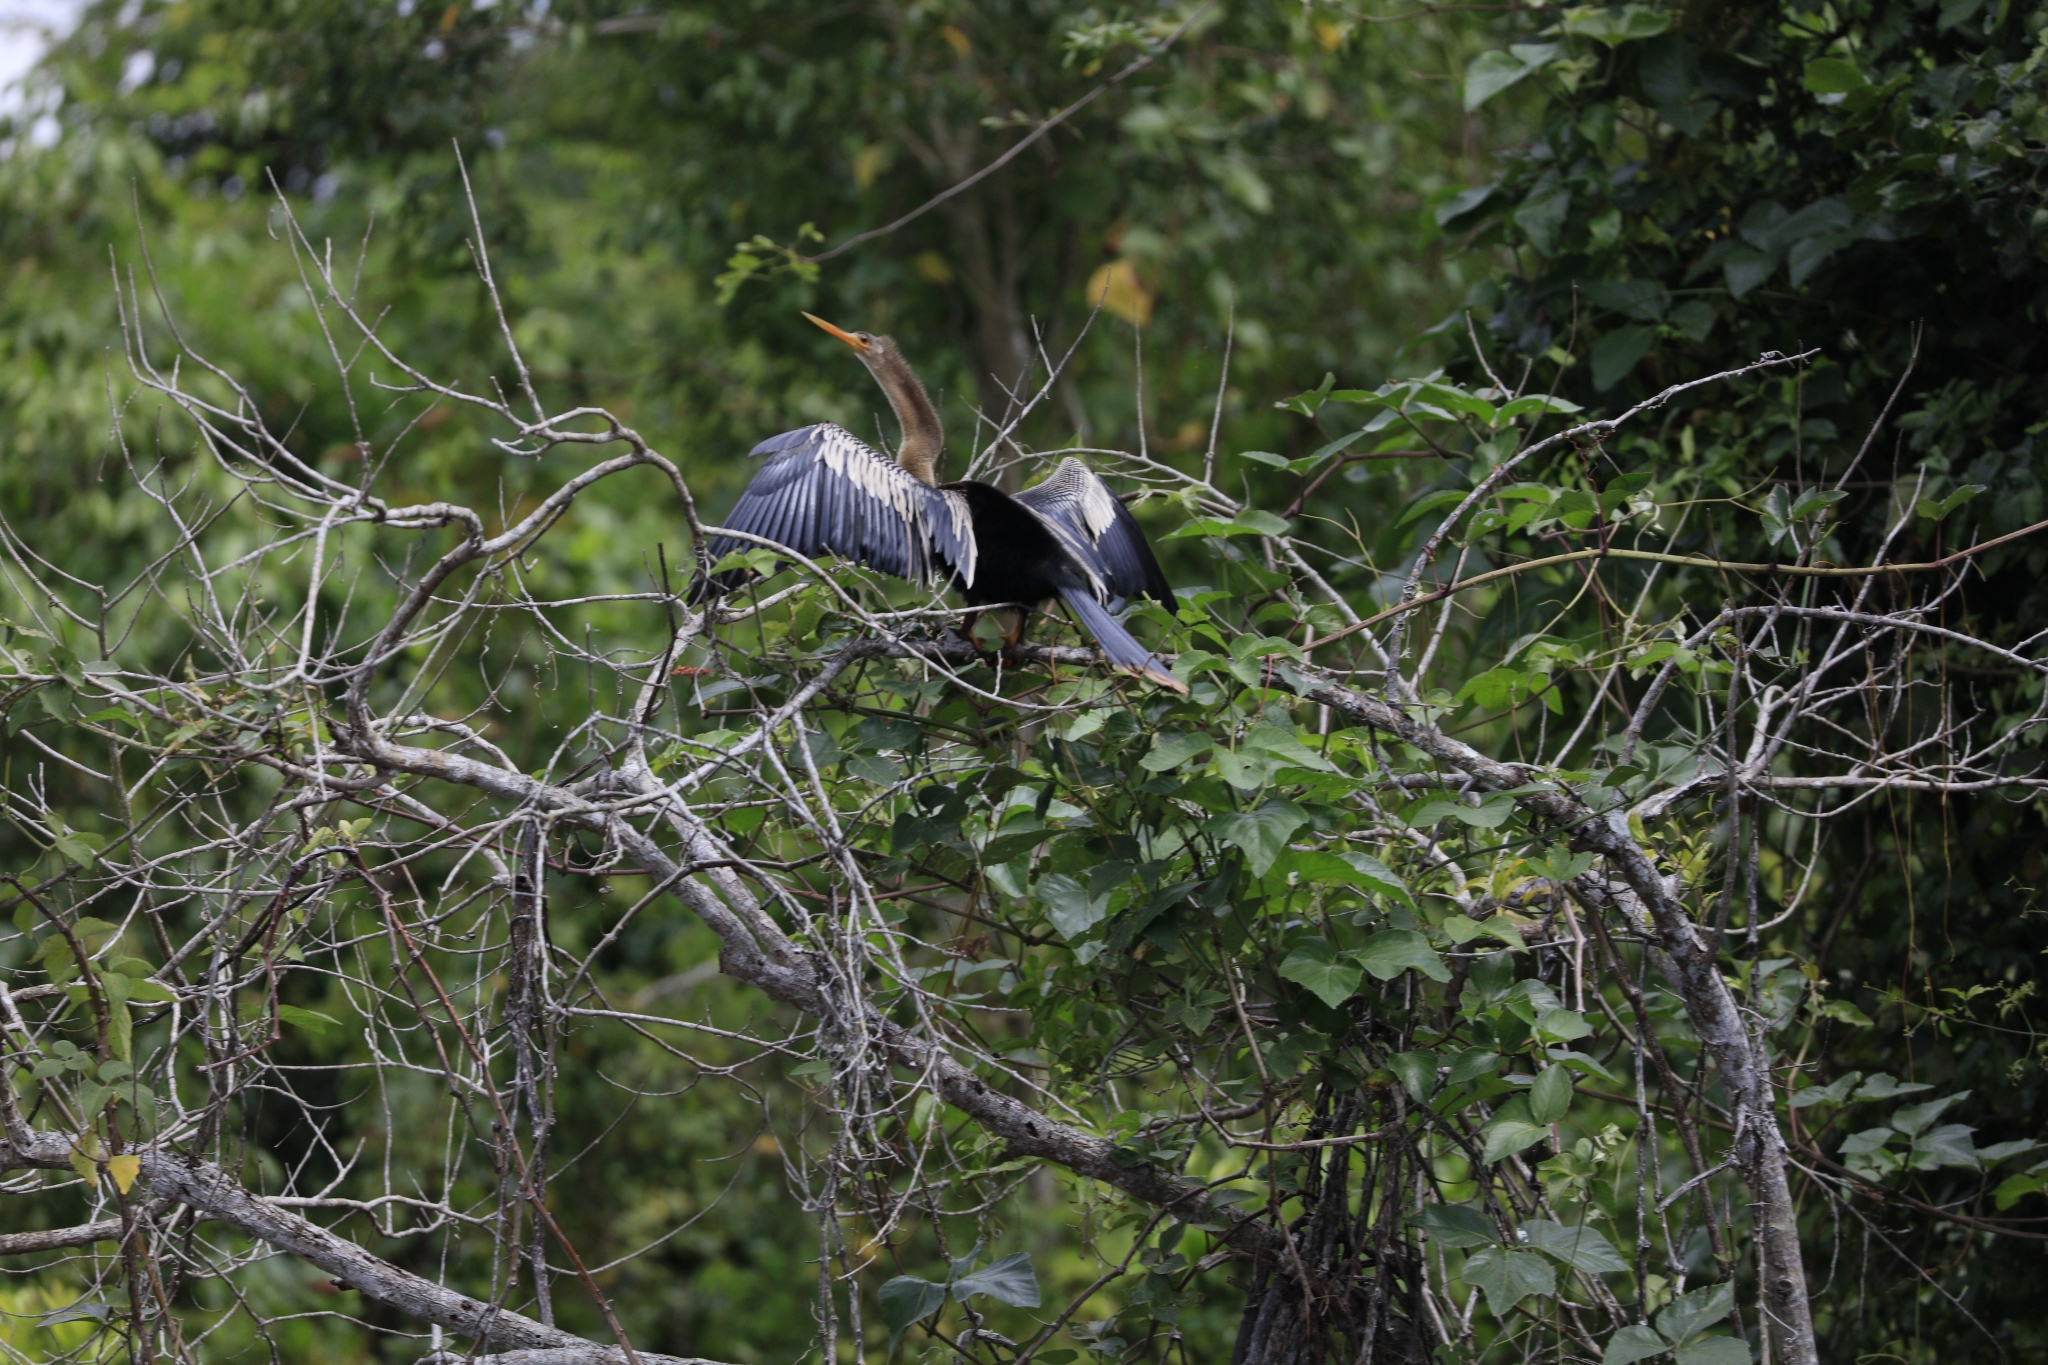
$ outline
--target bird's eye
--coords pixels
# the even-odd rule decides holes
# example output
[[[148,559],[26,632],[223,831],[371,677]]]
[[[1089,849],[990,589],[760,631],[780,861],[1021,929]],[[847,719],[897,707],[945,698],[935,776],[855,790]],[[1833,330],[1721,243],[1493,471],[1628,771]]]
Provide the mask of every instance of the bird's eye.
[[[863,332],[859,332],[855,334],[857,339],[864,343],[870,343],[874,340],[870,334]]]

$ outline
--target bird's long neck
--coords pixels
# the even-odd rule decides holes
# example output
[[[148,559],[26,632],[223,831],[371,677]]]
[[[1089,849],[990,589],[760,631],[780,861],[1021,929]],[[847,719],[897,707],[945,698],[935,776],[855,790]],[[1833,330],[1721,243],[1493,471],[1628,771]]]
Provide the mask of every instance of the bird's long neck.
[[[897,453],[898,464],[922,482],[934,485],[937,466],[943,446],[943,433],[939,416],[920,381],[908,365],[892,356],[888,363],[876,367],[874,374],[889,400],[901,427],[901,439]]]

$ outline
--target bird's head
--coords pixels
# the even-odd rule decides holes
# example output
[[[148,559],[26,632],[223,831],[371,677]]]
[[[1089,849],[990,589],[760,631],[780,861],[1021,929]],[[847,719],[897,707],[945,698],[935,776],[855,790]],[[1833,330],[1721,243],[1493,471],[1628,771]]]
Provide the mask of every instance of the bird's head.
[[[897,455],[898,463],[925,484],[933,483],[944,439],[938,414],[916,375],[891,338],[867,332],[849,332],[807,312],[803,316],[853,350],[885,392],[903,430]]]
[[[906,364],[893,338],[862,331],[850,332],[812,314],[803,313],[806,318],[853,350],[871,372],[881,375]]]

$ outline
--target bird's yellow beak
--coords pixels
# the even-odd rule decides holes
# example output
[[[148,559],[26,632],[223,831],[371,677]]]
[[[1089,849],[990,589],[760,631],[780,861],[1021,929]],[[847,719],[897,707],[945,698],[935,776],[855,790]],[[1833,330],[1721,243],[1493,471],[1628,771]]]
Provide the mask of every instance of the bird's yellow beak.
[[[870,343],[849,333],[829,322],[805,311],[803,316],[829,334],[859,352],[864,353],[870,349]]]

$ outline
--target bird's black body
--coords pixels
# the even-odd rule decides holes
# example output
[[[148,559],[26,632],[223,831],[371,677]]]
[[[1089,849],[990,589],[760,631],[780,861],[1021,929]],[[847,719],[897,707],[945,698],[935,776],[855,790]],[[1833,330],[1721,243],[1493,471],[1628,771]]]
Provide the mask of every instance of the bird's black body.
[[[941,485],[966,497],[978,546],[1001,546],[1000,554],[983,554],[973,583],[960,585],[969,606],[1017,603],[1037,607],[1069,590],[1091,591],[1091,568],[1047,527],[1036,509],[1023,499],[1036,489],[1014,496],[989,484],[968,480]],[[1176,602],[1149,548],[1119,504],[1118,531],[1128,530],[1129,549],[1136,550],[1126,571],[1119,574],[1104,555],[1102,567],[1109,569],[1109,596],[1115,600],[1143,594],[1174,608]],[[1117,536],[1116,549],[1125,550],[1125,536]]]
[[[908,580],[958,586],[970,607],[1017,604],[1027,611],[1059,598],[1097,640],[1108,661],[1178,691],[1186,690],[1112,615],[1132,596],[1148,596],[1173,609],[1176,601],[1141,530],[1109,488],[1079,459],[1065,458],[1044,481],[1015,495],[974,479],[937,485],[932,479],[940,441],[937,417],[918,382],[887,339],[848,333],[812,319],[859,351],[887,392],[904,427],[905,441],[893,461],[836,424],[823,423],[771,437],[751,452],[764,462],[725,520],[725,528],[759,540],[714,535],[708,549],[712,561],[763,542],[811,558],[834,554]],[[699,585],[697,598],[733,590],[748,578],[746,570],[727,570]]]

